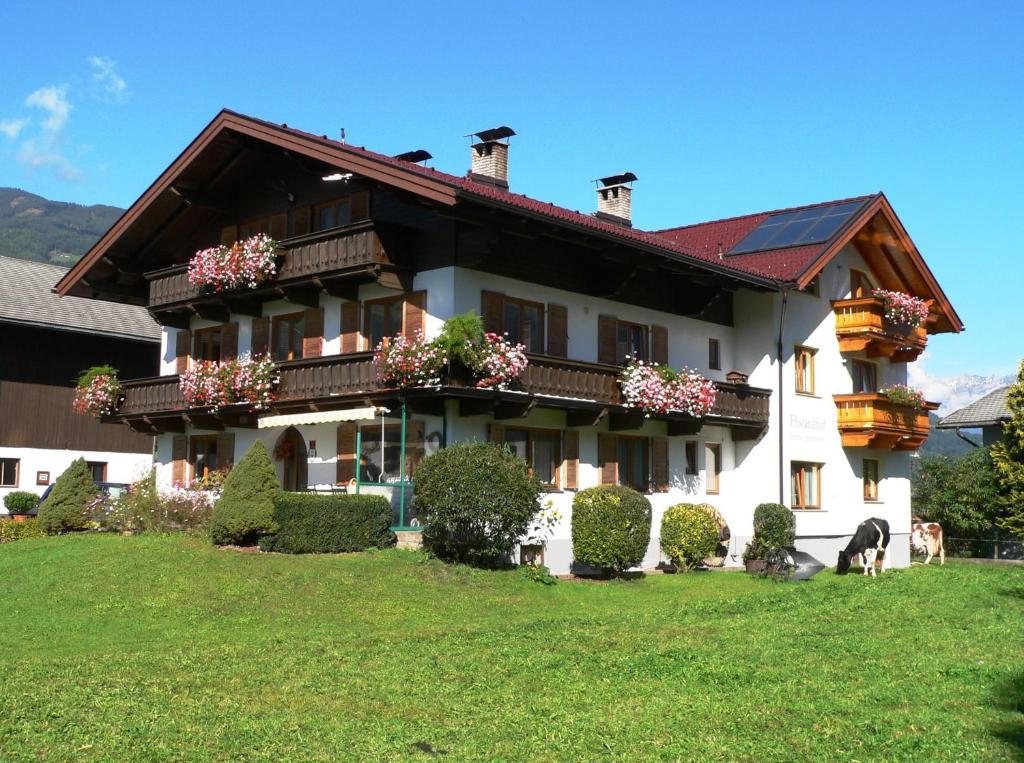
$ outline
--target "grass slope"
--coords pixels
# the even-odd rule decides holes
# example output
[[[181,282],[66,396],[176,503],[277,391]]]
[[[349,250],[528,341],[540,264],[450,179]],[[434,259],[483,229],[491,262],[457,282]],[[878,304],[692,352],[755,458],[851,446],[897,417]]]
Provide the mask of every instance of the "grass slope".
[[[417,748],[448,751],[448,760],[862,760],[1011,759],[1022,754],[1024,570],[956,564],[887,574],[875,580],[822,574],[809,583],[783,585],[726,572],[654,577],[632,583],[536,585],[516,575],[447,567],[409,551],[311,558],[216,551],[196,538],[91,536],[26,540],[0,548],[0,578],[8,582],[0,628],[0,745],[4,760],[384,760],[429,758]]]

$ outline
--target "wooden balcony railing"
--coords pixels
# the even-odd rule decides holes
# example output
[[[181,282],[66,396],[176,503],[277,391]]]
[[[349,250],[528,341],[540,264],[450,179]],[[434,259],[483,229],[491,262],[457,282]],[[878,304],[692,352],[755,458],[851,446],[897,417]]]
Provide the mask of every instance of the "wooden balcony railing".
[[[883,301],[875,297],[832,301],[841,353],[866,351],[869,357],[888,357],[894,362],[907,362],[915,360],[925,348],[928,336],[926,326],[911,327],[898,325],[886,319]]]
[[[187,275],[187,264],[148,273],[150,287],[149,308],[161,309],[206,299],[233,297],[263,299],[275,297],[277,287],[301,285],[315,277],[329,279],[333,276],[376,266],[390,266],[396,264],[396,258],[386,249],[382,240],[380,226],[372,221],[363,221],[338,229],[310,234],[281,241],[279,245],[282,252],[279,270],[273,282],[259,289],[212,295],[190,284]]]
[[[935,403],[927,403],[925,410],[918,410],[909,406],[898,405],[879,393],[859,393],[833,396],[837,407],[838,426],[844,447],[864,447],[903,450],[916,450],[928,437],[930,426],[928,413],[939,406]]]
[[[279,364],[280,380],[277,390],[277,407],[294,410],[309,406],[326,407],[338,406],[370,397],[393,397],[398,391],[382,388],[378,381],[371,353],[357,353],[283,362]],[[623,401],[617,379],[619,367],[530,354],[530,361],[515,391],[493,394],[497,398],[514,400],[523,398],[523,393],[543,406],[567,409],[621,409]],[[147,425],[156,426],[155,419],[178,417],[188,412],[178,386],[178,376],[161,377],[126,381],[122,384],[125,397],[119,411],[119,417],[129,420],[146,419]],[[718,393],[715,407],[708,418],[710,422],[756,429],[768,424],[770,391],[738,384],[716,382]],[[472,397],[479,400],[484,393],[451,380],[438,390],[414,390],[416,397]]]

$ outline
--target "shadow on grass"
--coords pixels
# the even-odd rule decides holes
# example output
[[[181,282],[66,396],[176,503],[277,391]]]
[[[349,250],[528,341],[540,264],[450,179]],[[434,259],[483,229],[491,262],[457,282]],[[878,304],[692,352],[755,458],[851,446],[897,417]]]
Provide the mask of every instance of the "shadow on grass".
[[[1011,679],[999,686],[996,691],[996,703],[998,708],[1012,714],[1012,719],[998,725],[993,730],[994,735],[1016,748],[1017,759],[1024,760],[1024,672]]]

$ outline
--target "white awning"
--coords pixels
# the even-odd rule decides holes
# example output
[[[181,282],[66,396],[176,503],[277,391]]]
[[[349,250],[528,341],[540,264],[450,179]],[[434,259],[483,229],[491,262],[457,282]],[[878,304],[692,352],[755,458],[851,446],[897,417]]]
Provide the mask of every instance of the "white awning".
[[[354,421],[368,421],[390,412],[388,408],[371,406],[359,408],[294,414],[275,415],[263,417],[258,420],[259,429],[335,422]]]

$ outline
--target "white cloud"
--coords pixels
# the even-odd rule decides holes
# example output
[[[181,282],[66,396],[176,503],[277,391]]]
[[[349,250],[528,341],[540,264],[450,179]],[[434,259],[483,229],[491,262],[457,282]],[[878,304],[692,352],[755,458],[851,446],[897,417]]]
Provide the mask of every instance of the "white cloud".
[[[42,126],[45,131],[56,134],[61,132],[68,120],[72,106],[67,97],[67,85],[43,87],[30,94],[25,101],[26,106],[39,108],[49,113],[48,117],[41,122]]]
[[[31,169],[51,168],[59,178],[69,182],[75,182],[81,180],[83,175],[61,151],[58,142],[45,134],[34,138],[26,139],[19,148],[18,158],[21,163]]]
[[[27,118],[11,118],[0,120],[0,132],[7,136],[8,139],[15,140],[25,126],[27,126],[30,120]]]
[[[120,103],[129,95],[126,82],[116,71],[116,63],[108,57],[90,56],[87,60],[93,70],[92,80],[109,96]]]
[[[1012,376],[994,374],[985,376],[974,374],[962,374],[945,377],[939,377],[932,374],[927,370],[929,352],[925,351],[916,362],[909,364],[908,371],[908,384],[922,390],[926,399],[941,403],[938,415],[945,415],[959,409],[1001,386],[1010,383]]]

